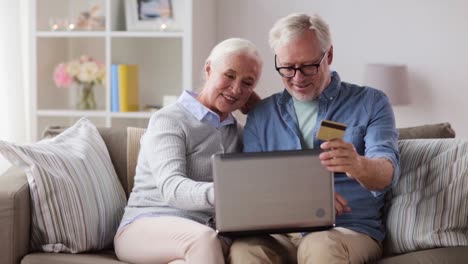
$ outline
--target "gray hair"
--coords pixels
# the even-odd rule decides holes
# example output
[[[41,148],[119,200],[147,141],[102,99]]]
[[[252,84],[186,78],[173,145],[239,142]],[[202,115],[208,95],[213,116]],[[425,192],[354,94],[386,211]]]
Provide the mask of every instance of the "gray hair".
[[[307,30],[314,30],[319,41],[322,51],[325,52],[331,45],[331,36],[329,26],[319,15],[314,15],[310,16],[306,14],[294,13],[278,20],[269,32],[269,43],[273,51],[300,36]]]
[[[261,68],[263,62],[259,52],[254,44],[248,40],[240,38],[230,38],[221,42],[214,47],[206,60],[206,62],[210,61],[212,65],[217,63],[223,60],[228,56],[234,54],[240,54],[238,53],[244,54],[256,60],[256,61]]]

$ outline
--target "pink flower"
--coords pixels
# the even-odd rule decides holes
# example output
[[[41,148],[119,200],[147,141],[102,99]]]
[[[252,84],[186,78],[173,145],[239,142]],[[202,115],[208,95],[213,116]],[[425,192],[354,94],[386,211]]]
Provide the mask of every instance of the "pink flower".
[[[99,61],[94,60],[91,56],[83,55],[78,58],[70,61],[66,63],[61,63],[57,65],[54,71],[53,76],[54,81],[56,86],[62,88],[67,88],[75,86],[76,84],[89,83],[100,85],[103,85],[105,81],[105,77],[106,73],[105,68],[105,64]]]
[[[73,78],[69,75],[67,71],[67,66],[64,64],[62,63],[56,66],[54,73],[54,81],[56,86],[64,88],[67,88],[72,85],[73,81]]]
[[[86,55],[81,55],[79,59],[79,62],[81,63],[90,62],[94,60],[90,57]]]

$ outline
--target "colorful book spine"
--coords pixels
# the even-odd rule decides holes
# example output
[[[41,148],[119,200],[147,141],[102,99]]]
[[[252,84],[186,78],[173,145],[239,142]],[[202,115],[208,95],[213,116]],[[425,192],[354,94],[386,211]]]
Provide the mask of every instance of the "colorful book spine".
[[[118,80],[119,82],[118,68],[118,64],[112,64],[111,67],[111,111],[114,112],[118,112],[120,111],[119,102],[119,85]]]
[[[119,100],[119,107],[121,112],[128,112],[139,111],[139,94],[138,65],[134,64],[118,64],[118,68]]]

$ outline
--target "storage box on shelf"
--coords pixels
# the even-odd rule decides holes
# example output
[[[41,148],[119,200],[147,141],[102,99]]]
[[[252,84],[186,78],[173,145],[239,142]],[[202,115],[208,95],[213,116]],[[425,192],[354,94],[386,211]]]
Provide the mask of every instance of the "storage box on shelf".
[[[32,62],[31,73],[31,95],[32,139],[36,140],[47,125],[56,124],[70,125],[81,116],[87,116],[101,126],[145,126],[152,112],[144,110],[147,105],[162,105],[164,95],[179,95],[182,90],[195,90],[201,85],[201,74],[204,60],[215,43],[214,38],[214,20],[215,4],[214,0],[172,0],[174,25],[165,31],[126,31],[125,0],[95,0],[89,1],[57,0],[34,0],[31,5],[31,34],[32,38],[31,45]],[[106,74],[104,85],[94,87],[96,110],[77,110],[75,106],[78,99],[78,88],[57,88],[52,78],[55,67],[60,63],[70,61],[82,55],[87,55],[105,64]],[[112,64],[138,64],[139,84],[138,88],[139,112],[111,112],[111,68]],[[100,7],[95,23],[91,25],[78,24],[78,17],[95,5]]]

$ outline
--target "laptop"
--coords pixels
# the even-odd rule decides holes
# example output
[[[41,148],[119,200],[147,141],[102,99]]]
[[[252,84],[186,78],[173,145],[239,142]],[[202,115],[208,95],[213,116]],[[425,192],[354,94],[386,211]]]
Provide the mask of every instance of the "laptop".
[[[329,229],[335,225],[335,206],[333,173],[328,171],[320,162],[319,158],[320,150],[292,150],[292,151],[216,154],[212,156],[215,197],[216,230],[219,234],[227,236],[241,236],[250,235],[316,231]]]

